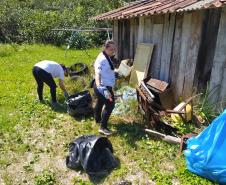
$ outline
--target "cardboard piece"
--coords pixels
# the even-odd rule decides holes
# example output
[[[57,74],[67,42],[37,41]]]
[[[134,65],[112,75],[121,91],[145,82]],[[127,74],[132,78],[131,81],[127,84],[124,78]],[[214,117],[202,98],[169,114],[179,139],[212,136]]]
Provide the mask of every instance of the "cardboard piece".
[[[146,83],[149,88],[154,88],[159,91],[162,92],[163,92],[168,88],[169,84],[167,82],[152,78]]]
[[[141,81],[147,76],[152,55],[154,46],[153,44],[143,43],[141,43],[137,45],[137,47],[136,52],[134,60],[133,68],[131,72],[130,83],[132,85],[140,85]]]

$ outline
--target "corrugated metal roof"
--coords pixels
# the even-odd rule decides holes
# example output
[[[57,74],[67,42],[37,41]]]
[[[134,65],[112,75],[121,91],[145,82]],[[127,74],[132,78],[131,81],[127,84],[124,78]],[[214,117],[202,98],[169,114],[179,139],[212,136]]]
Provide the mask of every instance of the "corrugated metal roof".
[[[125,6],[111,11],[97,16],[90,19],[97,20],[107,20],[128,19],[134,17],[144,16],[151,15],[162,14],[178,12],[190,11],[195,10],[213,8],[217,8],[222,7],[226,5],[226,0],[145,0],[141,1],[137,1],[132,3],[130,3]]]

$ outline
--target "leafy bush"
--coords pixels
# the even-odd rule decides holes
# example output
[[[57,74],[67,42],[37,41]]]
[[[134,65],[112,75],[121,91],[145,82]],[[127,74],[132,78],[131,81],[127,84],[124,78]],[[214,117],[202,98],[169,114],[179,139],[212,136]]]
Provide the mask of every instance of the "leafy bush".
[[[66,40],[70,38],[71,32],[59,31],[51,31],[55,28],[65,28],[88,27],[108,27],[109,25],[100,22],[90,21],[89,18],[95,15],[105,12],[122,5],[124,1],[120,0],[112,1],[107,2],[103,0],[77,0],[72,1],[68,0],[62,1],[58,0],[54,1],[34,0],[33,1],[27,0],[5,0],[1,2],[0,11],[0,42],[6,43],[10,43],[14,42],[19,43],[49,43],[59,45],[67,44]],[[78,34],[74,41],[72,46],[78,48],[90,47],[94,45],[101,45],[107,37],[106,33],[93,33],[91,34]]]

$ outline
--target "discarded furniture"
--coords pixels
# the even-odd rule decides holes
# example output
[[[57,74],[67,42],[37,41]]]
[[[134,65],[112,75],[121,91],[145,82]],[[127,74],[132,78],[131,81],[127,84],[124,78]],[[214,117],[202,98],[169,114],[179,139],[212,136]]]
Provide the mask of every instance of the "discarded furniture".
[[[137,98],[139,106],[138,107],[144,115],[144,118],[147,124],[154,128],[159,121],[160,123],[161,117],[162,116],[174,116],[175,119],[179,117],[181,120],[186,121],[190,121],[192,117],[193,114],[192,109],[193,105],[193,101],[192,101],[194,97],[192,97],[188,99],[182,104],[180,104],[180,107],[176,109],[172,109],[174,108],[174,99],[172,91],[169,84],[165,82],[149,77],[145,79],[144,80],[139,87],[138,85],[136,89],[137,91]],[[189,107],[189,111],[187,110]]]

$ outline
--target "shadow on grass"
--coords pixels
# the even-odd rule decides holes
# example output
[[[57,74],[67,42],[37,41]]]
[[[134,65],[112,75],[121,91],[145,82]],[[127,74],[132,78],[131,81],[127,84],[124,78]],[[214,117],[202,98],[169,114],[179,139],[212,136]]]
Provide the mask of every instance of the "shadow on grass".
[[[121,168],[121,164],[119,158],[115,157],[117,162],[117,166],[116,168],[109,171],[105,172],[101,174],[95,175],[89,175],[89,179],[91,183],[92,182],[94,184],[100,184],[104,183],[106,178],[111,174],[113,170],[119,169]]]
[[[123,138],[127,143],[129,145],[136,148],[136,141],[142,140],[143,136],[144,138],[145,132],[143,130],[143,126],[141,124],[137,123],[123,123],[121,122],[114,125],[113,126],[117,131],[117,135]]]
[[[87,172],[81,167],[83,166],[81,166],[76,169],[70,169],[72,170],[78,172],[76,171],[80,171],[83,174],[87,174],[91,183],[94,184],[102,184],[106,181],[105,180],[113,171],[121,168],[121,164],[119,158],[118,158],[114,156],[116,161],[117,166],[114,169],[108,170],[102,172],[98,172],[94,174],[89,174],[85,173]]]
[[[98,184],[103,184],[108,176],[114,171],[112,170],[116,170],[121,168],[121,166],[120,162],[118,158],[116,158],[117,162],[118,162],[118,166],[115,168],[111,170],[103,172],[101,172],[97,174],[88,174],[89,181],[93,184],[95,185]],[[80,168],[79,168],[76,170],[72,169],[72,170],[78,172],[76,171],[80,171],[82,175],[83,174],[87,174],[81,166]],[[78,184],[84,184],[82,183],[86,184],[82,181],[82,182],[80,181],[75,183]]]

